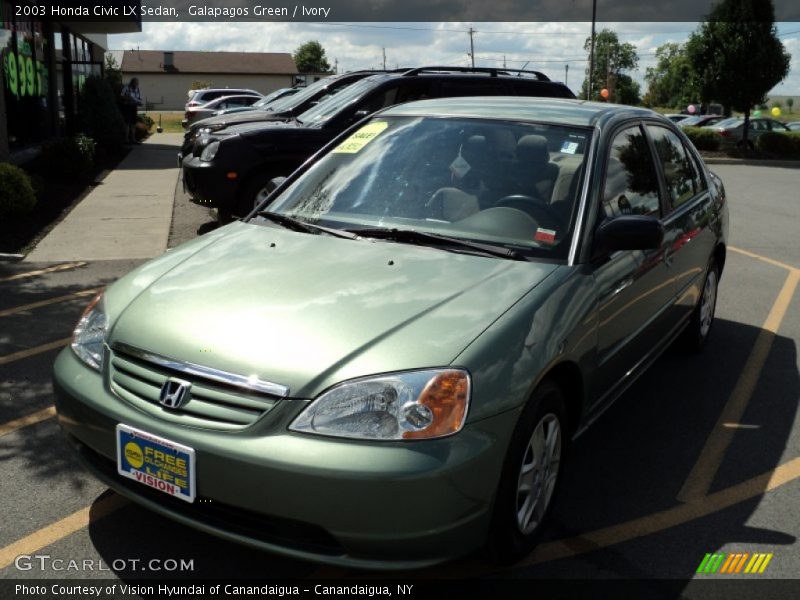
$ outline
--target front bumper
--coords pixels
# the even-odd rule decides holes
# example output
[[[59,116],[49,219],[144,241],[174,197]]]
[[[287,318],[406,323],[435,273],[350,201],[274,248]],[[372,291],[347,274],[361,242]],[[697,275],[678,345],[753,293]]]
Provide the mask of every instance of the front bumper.
[[[226,175],[215,163],[202,161],[199,157],[191,155],[183,155],[181,163],[184,190],[189,194],[191,200],[195,203],[214,208],[226,208],[232,211],[235,206],[236,197],[238,188],[236,180],[227,179]]]
[[[408,443],[357,442],[291,433],[286,428],[305,402],[285,399],[285,410],[272,409],[262,420],[279,421],[260,428],[260,421],[243,431],[223,432],[180,426],[148,416],[112,394],[100,375],[84,366],[68,348],[56,360],[54,382],[59,421],[85,464],[101,480],[120,493],[157,512],[214,535],[284,555],[337,565],[364,568],[416,568],[435,564],[479,548],[487,535],[494,495],[516,413],[512,411],[468,425],[460,434],[439,440]],[[192,447],[196,453],[196,494],[204,502],[184,503],[116,475],[115,424],[123,423]]]

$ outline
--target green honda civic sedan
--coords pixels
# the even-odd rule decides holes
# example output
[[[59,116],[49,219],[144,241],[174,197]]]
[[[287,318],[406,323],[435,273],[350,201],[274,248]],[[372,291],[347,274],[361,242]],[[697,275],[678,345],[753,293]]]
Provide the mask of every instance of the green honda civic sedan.
[[[111,488],[150,509],[208,533],[281,554],[333,564],[369,568],[415,568],[484,548],[493,559],[509,562],[526,554],[540,538],[557,491],[568,444],[602,413],[674,340],[690,351],[703,347],[712,327],[719,279],[725,263],[728,219],[724,188],[680,129],[661,116],[643,109],[560,99],[485,97],[419,101],[389,108],[350,128],[284,181],[248,218],[209,233],[133,270],[92,301],[77,326],[72,344],[56,359],[54,383],[59,421],[86,467]]]

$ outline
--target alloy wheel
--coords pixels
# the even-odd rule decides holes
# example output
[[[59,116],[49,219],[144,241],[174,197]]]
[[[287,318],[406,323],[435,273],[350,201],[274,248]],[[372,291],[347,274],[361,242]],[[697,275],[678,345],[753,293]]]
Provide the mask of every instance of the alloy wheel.
[[[521,533],[527,535],[533,532],[540,524],[551,501],[559,471],[562,443],[560,422],[553,413],[547,413],[536,425],[526,447],[519,473],[516,498],[516,513],[517,525]]]
[[[700,312],[700,333],[703,338],[707,335],[710,329],[714,316],[717,291],[717,277],[715,269],[711,269],[708,274],[706,280],[701,301]]]

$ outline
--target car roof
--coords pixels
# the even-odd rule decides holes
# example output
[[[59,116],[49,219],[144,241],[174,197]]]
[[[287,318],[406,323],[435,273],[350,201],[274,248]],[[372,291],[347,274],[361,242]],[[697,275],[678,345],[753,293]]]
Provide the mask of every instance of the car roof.
[[[659,118],[663,121],[669,122],[656,112],[646,109],[629,106],[573,99],[520,96],[490,96],[488,97],[463,97],[434,99],[417,101],[395,106],[383,111],[380,115],[403,116],[457,116],[475,118],[507,120],[537,121],[579,126],[598,126],[615,116]]]

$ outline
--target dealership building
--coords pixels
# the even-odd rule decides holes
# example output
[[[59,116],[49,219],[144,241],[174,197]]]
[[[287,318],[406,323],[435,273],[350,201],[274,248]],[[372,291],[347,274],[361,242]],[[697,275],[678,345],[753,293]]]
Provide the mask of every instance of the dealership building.
[[[141,32],[141,21],[132,19],[101,23],[60,21],[29,16],[17,16],[15,7],[25,2],[0,2],[0,56],[2,60],[0,107],[0,161],[21,162],[46,139],[74,132],[78,103],[78,92],[87,76],[102,74],[108,34]]]

